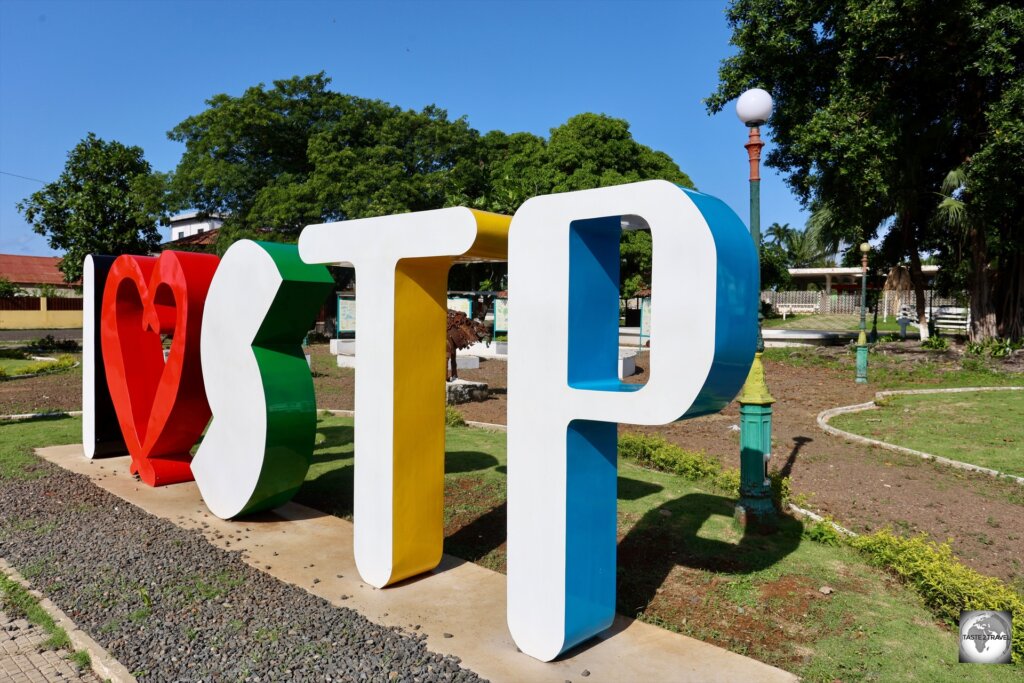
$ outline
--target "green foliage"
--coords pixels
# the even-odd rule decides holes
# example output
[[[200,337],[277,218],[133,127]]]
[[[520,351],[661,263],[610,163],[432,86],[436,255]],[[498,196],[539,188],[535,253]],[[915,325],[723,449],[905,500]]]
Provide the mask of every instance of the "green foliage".
[[[0,372],[0,380],[26,375],[47,374],[62,371],[73,367],[77,362],[75,357],[68,355],[62,355],[54,361],[41,361],[19,367],[17,375],[9,375],[6,371]]]
[[[719,464],[702,453],[684,450],[668,442],[662,437],[639,434],[623,434],[618,438],[619,456],[633,461],[642,466],[679,475],[692,480],[712,477],[720,472],[721,468]]]
[[[1001,358],[1010,356],[1016,350],[1024,348],[1024,342],[994,337],[985,340],[976,342],[972,341],[967,342],[965,349],[966,353],[973,355],[987,355],[994,358]]]
[[[903,538],[886,529],[873,534],[852,538],[849,543],[866,555],[871,564],[885,568],[913,587],[933,611],[951,626],[956,624],[961,610],[1009,610],[1016,616],[1024,613],[1024,597],[998,579],[983,575],[964,565],[955,557],[948,543],[938,544],[921,535],[911,538]],[[1013,630],[1013,658],[1015,663],[1024,662],[1024,620],[1014,618]]]
[[[949,347],[949,341],[944,337],[934,335],[921,342],[921,347],[925,349],[939,351],[947,351]]]
[[[51,334],[35,340],[29,346],[32,350],[45,352],[60,351],[77,351],[81,348],[77,341],[73,339],[57,339]]]
[[[253,86],[239,96],[220,94],[208,100],[208,109],[176,125],[168,137],[185,145],[185,151],[171,182],[173,206],[223,216],[226,221],[219,235],[218,251],[240,237],[293,241],[306,224],[464,205],[511,215],[528,197],[555,192],[586,189],[657,178],[692,188],[691,179],[665,154],[634,141],[626,121],[599,114],[583,113],[552,129],[548,140],[529,133],[491,132],[482,136],[462,118],[451,120],[445,111],[432,105],[420,111],[403,110],[378,100],[364,99],[329,91],[330,78],[322,73]],[[632,292],[650,282],[650,235],[643,231],[626,231],[622,240],[622,284]],[[476,277],[500,282],[502,268]]]
[[[19,286],[13,283],[6,277],[0,276],[0,298],[10,298],[25,295],[25,290]]]
[[[829,546],[841,546],[845,540],[845,536],[836,529],[831,518],[827,517],[820,521],[812,521],[805,523],[802,534],[803,538],[810,540]]]
[[[971,281],[973,304],[992,303],[1001,335],[1018,339],[1022,333],[1021,305],[1024,235],[1019,229],[1024,202],[1019,190],[1024,180],[1024,70],[1024,6],[1008,0],[932,3],[885,0],[797,2],[790,0],[732,0],[727,13],[736,52],[720,64],[718,89],[706,101],[709,112],[718,112],[743,91],[756,85],[770,91],[775,99],[766,164],[784,171],[790,186],[812,212],[812,224],[822,231],[823,242],[855,245],[884,231],[876,264],[881,267],[909,261],[915,288],[924,287],[919,271],[920,252],[937,249],[944,273],[989,272],[995,277]],[[962,204],[958,219],[939,224],[932,219],[941,202]],[[942,192],[948,172],[963,167],[964,183],[956,193]],[[984,230],[963,230],[966,225],[988,227]]]
[[[692,480],[703,480],[715,488],[734,496],[739,496],[740,472],[735,468],[723,468],[717,461],[701,452],[689,451],[670,443],[661,437],[642,434],[627,434],[619,435],[618,444],[619,456],[647,468],[670,473]],[[769,476],[771,481],[773,501],[779,509],[783,509],[790,497],[790,479],[772,471]]]
[[[90,133],[69,152],[64,169],[59,178],[16,205],[36,232],[47,237],[49,246],[65,254],[60,266],[66,282],[80,280],[84,256],[91,253],[115,254],[146,254],[156,249],[161,241],[156,225],[166,217],[163,177],[153,172],[140,147],[124,145],[115,141],[107,142]]]
[[[23,617],[30,622],[39,626],[48,633],[50,637],[41,645],[47,649],[55,649],[66,648],[70,646],[70,640],[66,631],[58,625],[55,621],[40,605],[38,600],[27,591],[23,586],[7,576],[0,574],[0,600],[5,610],[14,616]]]
[[[30,355],[25,351],[21,349],[9,348],[2,348],[0,351],[0,358],[5,359],[22,360],[26,360],[30,359]]]
[[[462,414],[452,406],[446,405],[445,412],[445,425],[448,427],[462,427],[466,426],[466,422]]]

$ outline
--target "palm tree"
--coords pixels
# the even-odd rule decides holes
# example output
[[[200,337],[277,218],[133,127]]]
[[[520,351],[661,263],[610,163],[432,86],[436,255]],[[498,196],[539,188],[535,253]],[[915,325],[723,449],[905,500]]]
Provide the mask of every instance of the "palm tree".
[[[935,220],[939,225],[966,237],[970,245],[971,258],[969,275],[970,323],[969,336],[972,341],[980,341],[997,336],[998,332],[995,307],[991,299],[990,279],[991,270],[985,226],[974,220],[969,209],[970,194],[966,184],[967,179],[965,170],[961,166],[949,172],[942,183],[940,195],[941,199],[936,209]]]

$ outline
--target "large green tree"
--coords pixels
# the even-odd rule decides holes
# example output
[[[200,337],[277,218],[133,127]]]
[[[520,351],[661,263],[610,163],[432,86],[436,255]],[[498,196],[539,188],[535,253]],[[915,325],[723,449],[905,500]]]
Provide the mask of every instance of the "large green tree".
[[[248,88],[241,96],[217,95],[209,100],[207,109],[176,126],[168,135],[186,146],[171,183],[174,205],[225,218],[217,246],[221,251],[236,239],[247,236],[292,241],[306,224],[464,205],[511,215],[529,197],[546,193],[587,189],[660,177],[692,188],[690,178],[665,154],[634,141],[626,121],[599,114],[582,114],[551,130],[549,139],[523,132],[508,134],[496,130],[482,136],[462,118],[451,120],[445,111],[431,105],[419,111],[403,110],[381,101],[358,98],[329,90],[330,79],[321,73]],[[650,281],[650,235],[627,231],[623,238],[623,287],[631,291]],[[491,266],[468,266],[453,275],[453,288],[469,290],[485,280],[498,287],[505,269]]]
[[[1018,143],[1004,139],[1014,128],[1022,61],[1024,14],[1018,3],[989,0],[823,0],[815,3],[786,0],[735,0],[728,11],[733,43],[740,50],[721,64],[719,89],[706,101],[710,111],[717,112],[748,87],[761,86],[772,92],[777,105],[771,121],[772,143],[766,163],[785,172],[790,186],[810,209],[828,241],[854,244],[884,231],[879,264],[908,263],[917,294],[918,315],[925,316],[921,252],[938,248],[945,256],[943,266],[953,270],[972,251],[990,243],[989,220],[999,220],[1000,249],[1021,249],[1019,201],[1004,191],[1020,177]],[[936,228],[935,214],[947,173],[967,164],[984,199],[972,194],[982,229],[967,233],[971,248],[954,256],[949,231]],[[969,282],[976,321],[989,319],[984,299],[992,278],[974,277]],[[999,322],[1000,328],[1018,335],[1020,309],[1009,302]],[[974,268],[989,270],[1006,266],[985,256]],[[990,334],[992,325],[974,330],[976,337]]]
[[[484,176],[482,186],[483,194],[474,201],[478,207],[503,213],[512,213],[527,199],[535,195],[597,188],[652,179],[663,179],[690,188],[694,187],[691,180],[667,154],[637,142],[633,137],[627,121],[601,114],[585,113],[571,117],[566,123],[552,129],[548,140],[528,133],[507,134],[493,130],[481,139]],[[652,241],[649,232],[644,230],[629,230],[622,233],[620,283],[623,295],[628,297],[650,283]]]
[[[377,100],[363,99],[329,90],[330,79],[321,73],[274,82],[272,89],[258,84],[236,97],[221,93],[208,100],[208,108],[177,125],[168,135],[186,147],[172,180],[173,197],[177,208],[189,207],[225,218],[219,245],[222,250],[237,238],[249,236],[286,241],[294,241],[302,227],[310,223],[437,208],[465,201],[467,191],[477,194],[473,179],[481,175],[474,156],[478,135],[463,119],[449,120],[444,110],[431,106],[419,111],[407,111]]]
[[[67,283],[81,279],[83,258],[90,253],[116,255],[128,253],[145,254],[157,248],[161,241],[157,226],[166,216],[163,176],[153,172],[140,147],[128,146],[116,141],[107,142],[90,133],[68,153],[67,161],[61,176],[16,205],[37,233],[46,236],[50,247],[64,253],[60,268]]]

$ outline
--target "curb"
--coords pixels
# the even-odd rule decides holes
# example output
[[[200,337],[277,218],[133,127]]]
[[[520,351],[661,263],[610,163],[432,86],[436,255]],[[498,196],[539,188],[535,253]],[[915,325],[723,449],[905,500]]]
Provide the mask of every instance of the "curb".
[[[16,421],[70,416],[69,417],[81,416],[83,411],[78,410],[74,411],[59,411],[36,413],[5,415],[0,415],[0,422],[7,421]]]
[[[71,619],[51,601],[38,591],[33,589],[30,584],[17,570],[0,557],[0,570],[10,578],[24,587],[34,597],[38,600],[40,605],[68,635],[74,650],[85,650],[90,657],[92,670],[101,680],[108,680],[114,683],[136,683],[137,679],[119,662],[112,657],[108,652],[87,634],[79,629]]]
[[[1016,386],[1006,387],[976,387],[883,391],[875,393],[875,399],[870,402],[828,409],[819,413],[816,419],[818,426],[826,433],[859,443],[879,447],[929,460],[960,469],[986,474],[990,476],[1009,479],[1024,486],[1024,477],[1003,473],[996,470],[959,461],[843,431],[828,424],[829,420],[838,415],[864,411],[878,408],[877,401],[889,396],[1000,391],[1024,391],[1024,387]]]

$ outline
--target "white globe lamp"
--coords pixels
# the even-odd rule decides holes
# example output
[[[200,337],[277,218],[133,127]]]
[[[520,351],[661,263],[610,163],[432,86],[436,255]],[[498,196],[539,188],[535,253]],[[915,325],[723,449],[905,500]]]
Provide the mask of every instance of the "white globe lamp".
[[[745,91],[737,100],[736,109],[738,118],[749,127],[759,126],[765,123],[771,116],[773,109],[773,103],[771,95],[766,90],[756,88]]]

